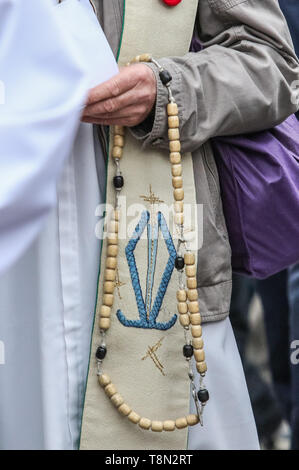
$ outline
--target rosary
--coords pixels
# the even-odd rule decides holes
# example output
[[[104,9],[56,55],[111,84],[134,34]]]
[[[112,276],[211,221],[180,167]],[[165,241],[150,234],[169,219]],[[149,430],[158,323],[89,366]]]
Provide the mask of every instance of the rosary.
[[[113,305],[118,253],[118,232],[120,216],[120,209],[118,203],[118,197],[124,185],[124,178],[120,170],[120,164],[125,143],[125,129],[121,126],[114,126],[112,157],[115,163],[116,171],[113,181],[116,194],[116,205],[108,225],[106,261],[102,304],[100,310],[99,325],[101,341],[96,353],[99,383],[119,413],[131,422],[145,430],[151,430],[155,432],[172,431],[203,423],[203,410],[209,399],[209,394],[203,383],[207,368],[205,360],[204,344],[202,337],[201,316],[199,312],[195,254],[186,249],[183,255],[181,247],[184,243],[184,196],[179,125],[178,107],[173,97],[170,86],[172,79],[170,73],[166,70],[149,54],[143,54],[134,58],[129,64],[141,62],[152,62],[158,68],[160,80],[168,91],[168,103],[167,107],[169,148],[174,200],[174,220],[179,230],[180,236],[175,265],[179,275],[179,287],[177,293],[178,310],[180,323],[184,330],[185,344],[183,348],[183,355],[188,363],[188,375],[190,380],[192,394],[196,408],[196,414],[192,414],[172,420],[158,421],[142,417],[131,408],[124,400],[107,374],[102,371],[103,362],[107,354],[106,339],[106,333],[110,326],[110,319]],[[200,375],[200,390],[196,390],[191,363],[192,356],[195,360],[197,370]]]

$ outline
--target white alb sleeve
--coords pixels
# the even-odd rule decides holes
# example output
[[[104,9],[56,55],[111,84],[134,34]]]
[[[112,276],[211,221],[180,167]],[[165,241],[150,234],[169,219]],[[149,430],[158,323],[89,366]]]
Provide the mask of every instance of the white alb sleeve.
[[[56,184],[65,160],[71,151],[78,127],[88,88],[84,67],[77,55],[74,47],[58,20],[57,9],[50,0],[1,0],[0,5],[0,192],[0,273],[10,265],[23,253],[39,232],[46,216],[56,203]]]

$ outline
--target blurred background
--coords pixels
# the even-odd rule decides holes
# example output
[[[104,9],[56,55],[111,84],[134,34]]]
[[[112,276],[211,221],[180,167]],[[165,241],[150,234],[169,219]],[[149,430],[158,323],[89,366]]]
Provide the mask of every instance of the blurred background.
[[[235,275],[233,279],[233,291],[231,307],[231,319],[242,360],[261,444],[263,449],[298,450],[299,446],[299,264],[268,279],[261,281],[251,280]],[[299,0],[279,0],[280,6],[286,18],[292,37],[297,54],[299,56]]]
[[[242,360],[262,450],[299,450],[298,417],[299,390],[295,388],[299,381],[299,364],[291,364],[291,352],[292,334],[290,308],[287,291],[288,285],[289,272],[285,271],[264,281],[254,281],[235,275],[233,281],[233,291],[231,307],[231,320]],[[299,284],[296,289],[299,293]],[[297,302],[299,307],[299,295]],[[297,355],[299,359],[299,349]]]

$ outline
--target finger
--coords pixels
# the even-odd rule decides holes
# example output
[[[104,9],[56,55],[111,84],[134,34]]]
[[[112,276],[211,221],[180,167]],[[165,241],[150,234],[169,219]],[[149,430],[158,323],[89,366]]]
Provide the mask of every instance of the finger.
[[[139,104],[137,105],[132,105],[124,107],[124,108],[112,113],[102,113],[100,114],[98,113],[91,115],[84,114],[83,118],[109,119],[122,118],[133,116],[131,117],[138,117],[138,116],[146,114],[147,110],[147,107],[143,104]]]
[[[102,84],[97,86],[90,91],[88,96],[87,105],[98,102],[99,101],[106,100],[112,97],[118,96],[120,94],[124,92],[128,89],[128,85],[126,81],[125,81],[120,78],[120,74],[119,74]]]
[[[97,86],[90,91],[88,99],[87,104],[88,105],[111,98],[118,96],[122,94],[131,89],[133,85],[136,81],[136,76],[134,72],[135,67],[124,67],[118,74],[102,84]]]
[[[143,100],[144,96],[142,89],[137,90],[133,88],[126,92],[116,97],[107,99],[103,101],[99,102],[86,106],[84,112],[84,116],[98,116],[104,114],[110,114],[115,113],[125,108],[133,105],[138,103]]]
[[[99,125],[109,126],[120,125],[118,126],[132,127],[137,125],[144,120],[142,119],[144,118],[137,118],[130,116],[122,118],[105,119],[89,118],[87,118],[82,119],[83,122]]]

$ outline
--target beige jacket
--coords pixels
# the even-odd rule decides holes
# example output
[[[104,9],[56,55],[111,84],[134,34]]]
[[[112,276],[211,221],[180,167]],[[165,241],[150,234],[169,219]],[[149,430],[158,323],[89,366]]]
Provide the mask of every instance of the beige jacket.
[[[286,23],[276,0],[199,0],[197,20],[195,26],[205,48],[202,52],[188,54],[183,57],[164,58],[159,61],[173,76],[172,89],[180,110],[180,128],[183,151],[192,151],[196,184],[197,202],[204,205],[204,236],[203,247],[199,250],[198,279],[200,304],[203,321],[216,321],[224,318],[229,314],[231,287],[231,254],[222,207],[217,169],[209,141],[212,136],[231,135],[271,128],[298,109],[294,103],[292,83],[299,78],[298,63]],[[157,75],[157,100],[155,116],[150,132],[146,132],[143,125],[131,130],[144,144],[160,148],[168,148],[166,109],[167,94]],[[117,54],[122,28],[124,0],[98,0],[99,18],[113,50]]]

